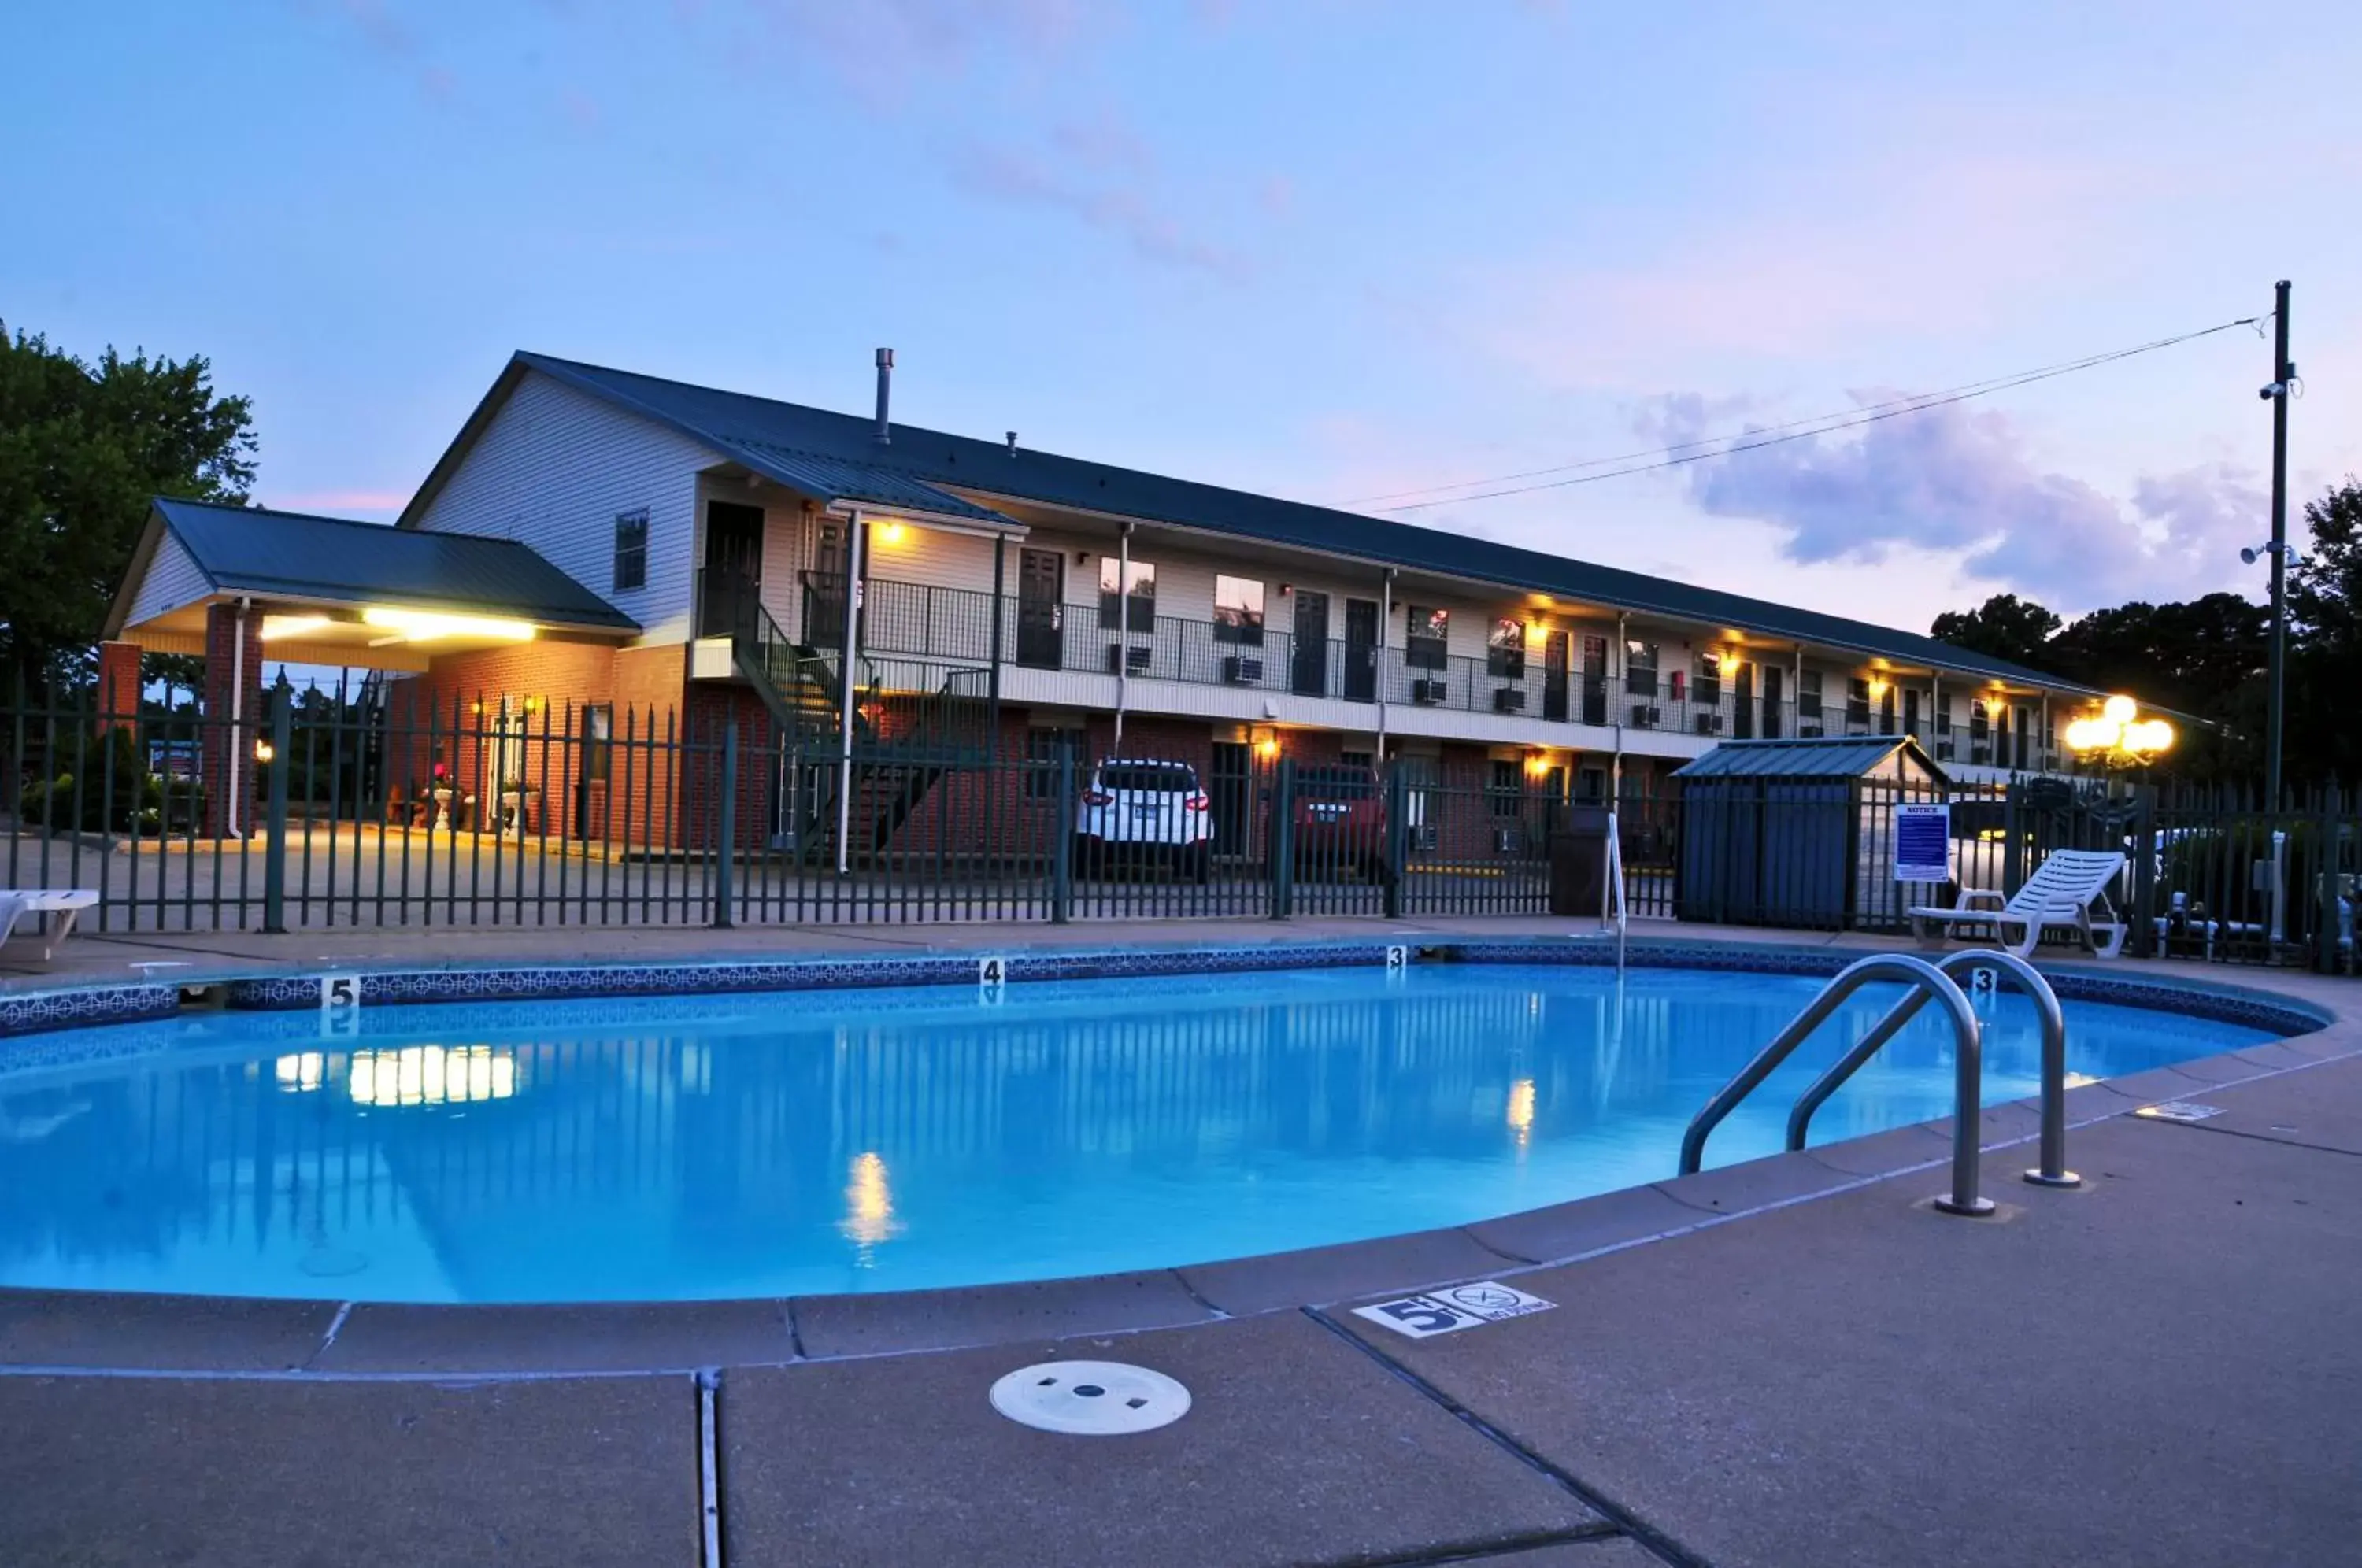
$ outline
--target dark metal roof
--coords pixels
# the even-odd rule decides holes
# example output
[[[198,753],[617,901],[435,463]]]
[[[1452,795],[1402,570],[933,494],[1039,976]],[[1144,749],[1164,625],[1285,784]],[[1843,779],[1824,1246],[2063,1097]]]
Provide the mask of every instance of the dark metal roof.
[[[728,444],[731,452],[773,480],[822,500],[867,502],[898,509],[1010,527],[1021,526],[1011,518],[875,463],[854,463],[792,450],[766,441],[743,439]]]
[[[638,624],[522,543],[505,539],[406,530],[343,519],[158,498],[154,510],[215,589],[300,599],[353,602],[374,601],[491,613],[550,625],[635,632]]]
[[[789,453],[804,463],[833,458],[882,488],[888,474],[924,488],[953,486],[999,498],[1098,512],[1229,535],[1584,602],[2060,690],[2090,690],[1916,634],[1434,529],[1098,464],[902,425],[891,425],[891,443],[879,445],[870,419],[521,351],[405,513],[405,522],[421,512],[480,425],[522,370],[535,370],[669,426],[765,473]]]
[[[1714,778],[1845,779],[1862,778],[1882,766],[1899,751],[1907,753],[1914,765],[1939,783],[1949,783],[1943,772],[1910,737],[1879,735],[1727,741],[1675,771],[1671,777],[1686,780]]]

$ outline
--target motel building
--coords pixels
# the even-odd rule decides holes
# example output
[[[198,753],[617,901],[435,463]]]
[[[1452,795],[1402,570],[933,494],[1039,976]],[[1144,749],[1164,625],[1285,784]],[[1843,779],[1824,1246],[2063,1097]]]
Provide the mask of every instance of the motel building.
[[[131,711],[142,652],[205,655],[204,711],[243,728],[206,732],[207,834],[242,835],[257,826],[245,730],[260,734],[265,661],[366,670],[381,701],[412,715],[395,776],[498,776],[535,767],[531,748],[557,726],[583,776],[554,833],[612,834],[610,743],[737,731],[744,783],[769,803],[737,819],[773,844],[826,829],[833,760],[848,750],[882,770],[900,743],[889,812],[876,784],[855,782],[872,846],[958,834],[962,769],[1070,756],[1078,770],[1111,755],[1191,762],[1220,814],[1254,797],[1243,781],[1275,760],[1373,765],[1577,803],[1650,796],[1672,770],[1729,738],[1907,734],[1959,783],[2060,769],[2059,734],[2102,695],[1910,633],[1466,536],[1046,453],[1021,442],[945,435],[885,420],[890,357],[881,352],[876,419],[519,352],[502,371],[393,526],[160,499],[112,611],[101,658],[103,704]],[[657,841],[697,842],[715,777],[650,755],[631,789]]]

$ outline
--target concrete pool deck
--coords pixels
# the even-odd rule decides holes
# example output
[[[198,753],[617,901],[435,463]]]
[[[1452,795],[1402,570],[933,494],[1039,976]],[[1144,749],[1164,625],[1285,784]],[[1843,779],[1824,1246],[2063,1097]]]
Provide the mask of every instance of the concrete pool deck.
[[[1444,1563],[1599,1568],[1648,1564],[2320,1563],[2351,1560],[2362,1537],[2362,1032],[2350,980],[2147,962],[2123,970],[2276,991],[2340,1015],[2320,1032],[2071,1091],[2073,1191],[2023,1185],[2032,1124],[2022,1105],[1986,1112],[1985,1192],[2005,1207],[1986,1221],[1930,1213],[1948,1142],[1931,1123],[1442,1232],[1104,1279],[918,1294],[649,1307],[442,1308],[0,1293],[0,1562],[699,1562],[709,1482],[723,1558],[731,1563]],[[473,961],[1106,944],[1118,928],[467,933]],[[985,1390],[1014,1367],[1063,1357],[1142,1362],[1181,1379],[1196,1403],[1178,1423],[1131,1438],[1087,1439],[1031,1431],[992,1412]],[[52,972],[8,987],[108,978],[156,955],[208,974],[437,961],[449,932],[174,939],[175,946],[78,939]],[[1555,1309],[1415,1342],[1351,1313],[1408,1286],[1497,1277],[1556,1303]],[[1126,922],[1125,943],[1563,933],[1566,922],[1494,920]],[[2154,1100],[2201,1100],[2217,1114],[2187,1125],[2130,1114]]]

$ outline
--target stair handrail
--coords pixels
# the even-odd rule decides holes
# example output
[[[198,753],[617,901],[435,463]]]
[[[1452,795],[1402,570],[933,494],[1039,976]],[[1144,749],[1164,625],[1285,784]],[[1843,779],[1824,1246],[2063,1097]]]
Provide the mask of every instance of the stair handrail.
[[[1974,1216],[1992,1213],[1993,1203],[1979,1196],[1979,1138],[1981,1068],[1981,1026],[1964,992],[1946,973],[1924,959],[1898,954],[1878,954],[1860,959],[1838,973],[1687,1125],[1681,1146],[1680,1175],[1694,1175],[1701,1167],[1704,1146],[1709,1133],[1860,986],[1878,980],[1898,980],[1937,998],[1950,1017],[1956,1036],[1955,1121],[1949,1192],[1933,1200],[1939,1212]]]
[[[1960,976],[1987,966],[2009,972],[2032,999],[2041,1031],[2039,1165],[2023,1174],[2027,1182],[2041,1186],[2065,1187],[2081,1186],[2081,1177],[2066,1168],[2066,1116],[2064,1101],[2067,1045],[2063,1009],[2047,977],[2025,958],[2008,952],[1968,948],[1937,960],[1936,967],[1948,976]],[[1805,1149],[1809,1122],[1819,1108],[1922,1009],[1929,993],[1915,987],[1843,1056],[1807,1088],[1791,1110],[1785,1144],[1791,1152]]]

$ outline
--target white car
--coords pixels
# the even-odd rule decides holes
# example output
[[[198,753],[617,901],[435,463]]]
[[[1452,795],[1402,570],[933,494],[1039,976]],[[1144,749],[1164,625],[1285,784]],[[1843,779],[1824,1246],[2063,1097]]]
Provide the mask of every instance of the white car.
[[[1190,764],[1173,761],[1109,758],[1096,767],[1078,801],[1076,823],[1075,856],[1077,868],[1097,871],[1119,859],[1157,860],[1204,882],[1209,878],[1213,831],[1209,801]]]

